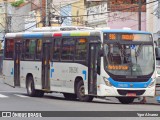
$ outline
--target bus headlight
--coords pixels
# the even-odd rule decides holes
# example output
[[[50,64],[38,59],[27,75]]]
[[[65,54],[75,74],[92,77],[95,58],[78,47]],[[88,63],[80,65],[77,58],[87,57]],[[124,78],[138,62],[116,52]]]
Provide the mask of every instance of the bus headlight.
[[[112,86],[112,85],[109,80],[105,77],[103,77],[104,81],[107,86]]]

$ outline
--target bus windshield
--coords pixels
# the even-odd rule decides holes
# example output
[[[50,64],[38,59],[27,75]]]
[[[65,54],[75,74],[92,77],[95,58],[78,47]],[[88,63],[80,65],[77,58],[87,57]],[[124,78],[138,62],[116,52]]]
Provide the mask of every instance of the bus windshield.
[[[104,46],[104,53],[105,70],[110,73],[114,75],[122,75],[135,77],[147,75],[151,74],[154,70],[154,58],[153,45],[149,44],[140,43],[138,44],[134,44],[134,42],[131,44],[121,44],[116,42],[114,43],[105,43]]]

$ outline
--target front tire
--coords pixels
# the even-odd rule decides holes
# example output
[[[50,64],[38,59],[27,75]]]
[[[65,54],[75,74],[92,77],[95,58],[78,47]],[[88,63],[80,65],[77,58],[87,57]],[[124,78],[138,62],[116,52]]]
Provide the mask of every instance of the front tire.
[[[92,101],[94,97],[92,96],[85,95],[85,93],[84,84],[82,80],[77,83],[76,93],[79,100],[85,102],[91,102]]]
[[[36,90],[35,88],[34,81],[32,76],[29,76],[27,79],[27,83],[26,87],[27,91],[27,94],[32,97],[43,97],[44,93],[44,92],[40,90]]]
[[[118,100],[123,104],[128,104],[133,103],[133,102],[135,98],[133,97],[118,97]]]

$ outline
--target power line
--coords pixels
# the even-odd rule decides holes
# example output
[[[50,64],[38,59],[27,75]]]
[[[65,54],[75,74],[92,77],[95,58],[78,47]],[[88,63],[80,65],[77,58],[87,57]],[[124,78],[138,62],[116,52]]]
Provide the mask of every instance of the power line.
[[[109,13],[112,13],[112,11],[108,11],[106,12],[98,13],[87,15],[79,15],[79,17],[82,16],[88,16],[97,15]],[[138,5],[136,6],[127,8],[116,10],[119,11],[124,11],[130,9],[140,7]],[[145,3],[141,4],[144,5],[150,4],[158,1],[156,0],[151,2]],[[78,17],[76,16],[61,16],[64,17]]]
[[[154,4],[156,5],[151,6],[148,8],[146,9],[151,9],[149,8],[156,6],[158,4]],[[130,14],[132,15],[126,16],[124,17],[129,17],[133,15],[134,14]],[[113,20],[109,22],[112,22],[118,20],[116,19]],[[131,19],[129,20],[133,20],[137,21],[139,20]],[[120,19],[124,19],[122,18],[117,18]],[[138,14],[136,12],[133,13]],[[121,14],[122,14],[122,13],[121,12]],[[108,17],[109,17],[109,16],[108,15]],[[113,17],[113,16],[112,15],[112,17]]]
[[[105,13],[92,14],[88,15],[84,15],[72,16],[59,16],[55,15],[55,16],[60,17],[65,17],[63,18],[68,17],[76,17],[85,16],[98,15],[108,13],[113,13],[111,12],[103,12]],[[131,7],[123,9],[118,10],[116,11],[121,11],[129,9],[139,7],[137,6],[133,6],[135,7]],[[144,5],[149,4],[156,2],[158,1],[156,0],[157,1],[147,2],[149,3],[144,3]],[[23,31],[27,30],[34,26],[36,25],[34,25],[24,30]],[[38,23],[42,22],[44,21],[41,21]],[[50,4],[51,4],[51,3],[50,2]],[[45,15],[45,17],[46,17],[46,16]]]
[[[123,19],[131,16],[134,15],[133,14],[123,17],[118,17],[112,16],[110,15],[105,18],[107,18],[114,17],[115,19],[108,22],[112,22],[115,21],[119,19]],[[138,21],[139,20],[131,19],[130,20]],[[147,9],[151,8],[152,7],[156,5],[154,5],[148,8]],[[134,14],[136,14],[138,13],[134,12]],[[90,20],[93,21],[95,20]],[[123,14],[122,12],[121,14]],[[117,12],[118,12],[118,11],[117,10]]]

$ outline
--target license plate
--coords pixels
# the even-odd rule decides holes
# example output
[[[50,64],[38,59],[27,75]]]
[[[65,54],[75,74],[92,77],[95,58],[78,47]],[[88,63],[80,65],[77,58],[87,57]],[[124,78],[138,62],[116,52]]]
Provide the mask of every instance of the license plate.
[[[126,96],[133,97],[137,96],[136,95],[136,93],[127,93]]]

